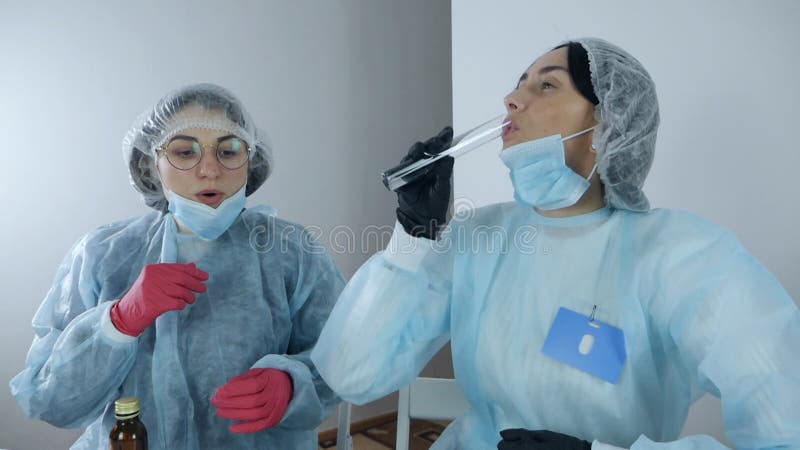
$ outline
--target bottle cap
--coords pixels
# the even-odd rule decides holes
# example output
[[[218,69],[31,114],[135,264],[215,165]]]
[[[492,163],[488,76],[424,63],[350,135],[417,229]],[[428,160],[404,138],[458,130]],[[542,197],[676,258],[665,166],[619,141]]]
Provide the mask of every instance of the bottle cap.
[[[115,415],[118,417],[133,417],[138,415],[140,406],[138,398],[134,397],[124,397],[126,398],[121,398],[115,401]]]

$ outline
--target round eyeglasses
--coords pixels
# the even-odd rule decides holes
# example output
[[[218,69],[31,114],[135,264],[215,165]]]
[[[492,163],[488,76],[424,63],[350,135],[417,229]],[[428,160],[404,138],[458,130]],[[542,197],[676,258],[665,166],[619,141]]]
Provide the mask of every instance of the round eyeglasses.
[[[196,139],[185,136],[178,136],[173,138],[166,144],[159,147],[157,151],[162,151],[170,164],[178,170],[191,170],[201,162],[203,146],[213,150],[219,163],[228,170],[236,170],[245,165],[248,161],[251,149],[244,141],[234,136],[229,136],[221,138],[216,145],[200,144]]]

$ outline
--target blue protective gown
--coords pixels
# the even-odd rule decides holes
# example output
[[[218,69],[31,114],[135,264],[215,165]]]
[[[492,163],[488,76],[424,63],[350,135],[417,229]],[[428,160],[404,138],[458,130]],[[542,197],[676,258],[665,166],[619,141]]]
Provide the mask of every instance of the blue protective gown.
[[[268,208],[244,209],[232,226],[216,240],[208,242],[177,233],[172,214],[151,213],[142,217],[102,227],[81,238],[62,263],[53,286],[33,319],[35,337],[23,371],[10,381],[12,393],[26,414],[60,427],[88,427],[72,449],[108,449],[108,435],[115,421],[113,403],[119,397],[134,396],[140,399],[142,419],[148,429],[149,449],[317,449],[317,427],[338,400],[310,363],[309,353],[345,281],[322,247],[312,242],[304,228],[272,216]],[[206,293],[198,294],[195,303],[182,311],[164,313],[137,338],[117,339],[107,332],[109,307],[131,287],[144,265],[160,262],[193,262],[209,274]],[[255,434],[235,434],[227,430],[232,421],[218,417],[209,401],[218,387],[251,368],[276,368],[290,373],[295,393],[280,424]]]
[[[311,356],[326,381],[343,399],[359,404],[381,397],[413,381],[435,352],[450,338],[456,379],[468,401],[469,411],[452,423],[434,445],[435,449],[496,449],[500,430],[510,428],[547,429],[584,439],[638,450],[659,448],[681,450],[725,447],[709,436],[691,436],[678,439],[691,404],[705,392],[721,397],[726,434],[739,448],[800,448],[800,314],[794,302],[768,271],[747,253],[728,231],[688,214],[663,209],[640,213],[606,208],[572,218],[547,218],[515,202],[485,207],[454,219],[438,243],[410,237],[397,225],[388,249],[372,257],[347,284]],[[597,304],[596,319],[624,330],[627,355],[618,383],[611,384],[543,354],[541,349],[560,306],[588,315]]]

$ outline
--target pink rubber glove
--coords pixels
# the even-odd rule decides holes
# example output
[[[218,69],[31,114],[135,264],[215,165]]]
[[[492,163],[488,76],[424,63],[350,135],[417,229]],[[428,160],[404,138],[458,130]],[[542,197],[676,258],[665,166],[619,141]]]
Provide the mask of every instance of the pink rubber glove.
[[[217,408],[217,415],[221,417],[244,422],[231,425],[229,430],[235,433],[254,433],[276,425],[282,420],[293,394],[292,380],[286,372],[280,370],[268,368],[255,368],[235,377],[230,378],[226,384],[218,388],[211,401]]]
[[[169,311],[182,309],[195,301],[194,292],[201,293],[206,291],[206,287],[203,282],[208,279],[208,274],[196,267],[194,263],[182,264],[161,263],[146,265],[133,285],[125,295],[111,307],[110,313],[111,321],[120,332],[132,336],[138,336],[162,314]]]

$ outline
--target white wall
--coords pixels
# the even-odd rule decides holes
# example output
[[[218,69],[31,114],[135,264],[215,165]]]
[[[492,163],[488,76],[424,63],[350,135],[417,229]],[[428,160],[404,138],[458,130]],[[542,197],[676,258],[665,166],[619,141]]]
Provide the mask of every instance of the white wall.
[[[273,204],[284,218],[330,230],[342,224],[358,232],[368,225],[393,225],[395,196],[384,190],[378,174],[400,160],[413,140],[433,133],[451,120],[449,0],[242,1],[238,2],[188,1],[159,2],[150,0],[133,2],[0,2],[0,126],[5,170],[0,185],[5,196],[0,231],[3,260],[0,279],[0,448],[27,449],[66,448],[79,434],[25,418],[9,394],[8,380],[21,370],[33,333],[29,322],[50,285],[58,265],[75,239],[94,227],[148,211],[130,185],[121,156],[121,139],[134,118],[168,90],[187,83],[209,81],[228,87],[243,100],[258,123],[272,135],[277,163],[274,175],[248,202]],[[347,278],[380,245],[374,242],[333,255]],[[395,408],[395,401],[391,399],[355,410],[355,420]]]
[[[653,206],[689,210],[733,230],[746,247],[774,273],[795,300],[800,300],[800,210],[798,206],[800,158],[797,143],[797,107],[800,103],[798,44],[800,40],[800,2],[790,0],[762,2],[738,0],[608,1],[599,2],[568,0],[557,1],[507,0],[489,3],[476,0],[463,0],[453,2],[453,108],[456,133],[503,110],[502,97],[513,88],[520,74],[539,56],[563,40],[585,36],[602,37],[621,46],[638,58],[650,72],[657,85],[662,117],[655,163],[645,188]],[[499,141],[456,161],[455,196],[477,205],[512,200],[512,190],[505,168],[498,159]],[[684,433],[708,433],[722,438],[719,402],[707,396],[693,408]]]

